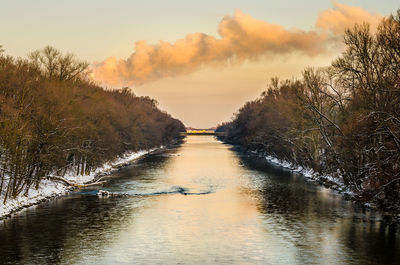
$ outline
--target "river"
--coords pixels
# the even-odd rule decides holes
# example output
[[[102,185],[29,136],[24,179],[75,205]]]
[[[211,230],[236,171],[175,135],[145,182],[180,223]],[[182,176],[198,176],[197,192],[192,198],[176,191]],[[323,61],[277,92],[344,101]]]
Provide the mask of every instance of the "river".
[[[148,157],[114,173],[113,179],[101,188],[122,196],[108,197],[99,197],[96,190],[85,190],[29,208],[9,219],[0,222],[0,264],[400,264],[400,233],[381,225],[379,214],[361,209],[328,189],[307,181],[303,177],[266,163],[264,159],[252,157],[234,151],[230,145],[223,144],[211,136],[189,136],[182,145]]]

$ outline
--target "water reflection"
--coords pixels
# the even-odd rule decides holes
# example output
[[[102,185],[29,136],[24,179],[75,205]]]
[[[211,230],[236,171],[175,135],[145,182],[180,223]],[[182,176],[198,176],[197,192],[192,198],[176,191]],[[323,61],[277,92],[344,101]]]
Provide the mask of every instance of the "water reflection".
[[[379,215],[359,209],[327,189],[305,181],[302,177],[266,164],[264,159],[251,157],[232,151],[230,146],[222,144],[209,136],[190,136],[184,145],[150,157],[139,163],[120,170],[104,189],[125,196],[105,198],[94,197],[95,192],[82,193],[58,199],[28,210],[17,216],[0,224],[0,263],[61,264],[257,264],[396,264],[400,259],[399,234],[382,226],[379,221]]]
[[[350,202],[344,200],[331,191],[323,187],[307,182],[300,176],[271,165],[265,166],[264,159],[253,157],[242,157],[242,161],[248,168],[257,169],[250,173],[253,184],[246,187],[253,187],[249,194],[257,190],[259,200],[258,207],[260,212],[264,213],[265,225],[269,232],[275,233],[280,237],[285,238],[287,242],[296,248],[296,263],[335,264],[339,263],[348,264],[397,264],[400,258],[399,247],[395,244],[399,239],[396,231],[386,227],[375,220],[380,220],[379,213],[368,211],[358,208]]]

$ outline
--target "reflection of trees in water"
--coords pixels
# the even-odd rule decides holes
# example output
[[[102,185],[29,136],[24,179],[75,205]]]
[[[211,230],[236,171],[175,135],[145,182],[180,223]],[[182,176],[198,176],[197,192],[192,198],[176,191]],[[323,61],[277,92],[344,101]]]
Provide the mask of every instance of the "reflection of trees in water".
[[[337,237],[341,238],[348,248],[352,250],[353,255],[365,264],[399,264],[400,258],[400,236],[395,227],[389,227],[384,225],[380,222],[368,221],[364,221],[352,218],[338,220],[336,228]]]
[[[296,254],[296,260],[302,265],[319,259],[323,263],[329,262],[329,255],[334,255],[336,260],[331,262],[337,263],[340,259],[344,263],[367,264],[394,264],[400,260],[400,247],[395,243],[400,241],[400,237],[395,229],[386,227],[380,222],[372,220],[376,213],[359,209],[349,202],[330,192],[324,192],[324,189],[312,183],[305,181],[303,177],[267,163],[265,158],[242,156],[240,160],[249,169],[259,171],[260,175],[254,174],[253,178],[264,178],[257,183],[263,183],[254,190],[247,192],[252,193],[257,192],[258,210],[265,216],[264,221],[265,228],[271,233],[294,245],[298,250]],[[327,249],[336,249],[338,253],[326,253]]]
[[[266,214],[281,214],[290,220],[293,216],[295,219],[304,218],[317,217],[323,219],[334,220],[335,216],[341,213],[336,210],[343,210],[343,204],[347,204],[336,196],[328,196],[323,194],[319,191],[319,187],[312,183],[305,181],[304,177],[289,172],[279,167],[268,164],[265,159],[256,157],[242,157],[241,161],[248,167],[264,173],[259,178],[267,178],[267,181],[262,181],[263,185],[258,190],[260,200],[259,205],[260,211]]]
[[[161,177],[157,174],[158,170],[162,170],[168,167],[170,161],[173,156],[177,153],[181,146],[175,146],[170,149],[162,150],[156,153],[154,153],[140,160],[140,163],[136,163],[130,166],[122,168],[114,174],[117,177],[111,179],[108,186],[116,185],[123,186],[125,181],[128,181],[136,179],[141,180],[145,179],[150,180],[157,180],[158,177]]]
[[[73,195],[67,197],[56,199],[30,209],[0,224],[0,263],[23,263],[52,264],[67,260],[71,262],[82,260],[84,255],[95,255],[103,250],[104,244],[117,240],[114,236],[133,220],[136,210],[147,198],[133,197],[120,197],[100,198],[96,196]],[[136,178],[145,178],[151,181],[153,176],[151,172],[164,167],[169,158],[166,154],[176,151],[170,150],[161,154],[149,156],[134,165],[122,169],[115,173],[116,177],[111,179],[106,188],[112,188],[113,184],[123,188],[124,183]]]
[[[23,263],[32,263],[32,258],[38,263],[57,263],[69,256],[68,259],[74,259],[73,255],[78,255],[84,249],[91,250],[91,255],[96,255],[95,251],[99,251],[104,243],[104,240],[109,240],[109,237],[120,229],[121,224],[128,222],[134,213],[133,203],[127,198],[114,198],[102,199],[95,196],[88,196],[82,197],[78,196],[58,199],[47,204],[36,208],[27,210],[24,214],[6,221],[1,228],[0,233],[1,240],[0,245],[1,250],[0,263],[10,261],[14,262],[19,261]]]

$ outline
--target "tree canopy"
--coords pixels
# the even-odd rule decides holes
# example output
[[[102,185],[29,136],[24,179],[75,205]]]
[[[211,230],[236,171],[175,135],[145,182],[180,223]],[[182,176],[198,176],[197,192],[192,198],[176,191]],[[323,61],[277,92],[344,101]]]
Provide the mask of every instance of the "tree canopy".
[[[137,97],[127,88],[120,90],[106,90],[86,79],[87,63],[79,61],[72,54],[63,54],[50,46],[30,54],[29,59],[16,59],[0,53],[0,195],[4,194],[4,201],[38,186],[41,180],[51,174],[62,176],[69,172],[73,172],[77,175],[88,174],[104,163],[126,152],[152,148],[170,143],[180,137],[180,132],[185,130],[184,125],[178,120],[158,109],[156,101],[147,97]]]

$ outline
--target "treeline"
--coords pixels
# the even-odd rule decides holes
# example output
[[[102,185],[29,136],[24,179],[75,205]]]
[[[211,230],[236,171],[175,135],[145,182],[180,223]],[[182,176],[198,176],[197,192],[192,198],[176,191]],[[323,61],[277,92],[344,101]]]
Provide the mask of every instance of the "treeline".
[[[330,174],[343,179],[345,185],[354,191],[358,199],[375,203],[387,211],[400,212],[400,190],[400,9],[395,16],[391,16],[382,20],[376,32],[372,34],[367,24],[359,25],[346,31],[344,41],[347,50],[327,68],[305,70],[301,79],[280,82],[277,78],[273,78],[268,88],[258,99],[246,103],[234,117],[232,121],[219,126],[218,131],[225,131],[225,141],[287,160],[305,167],[309,167],[323,174]]]
[[[0,52],[0,194],[4,197],[3,201],[27,192],[32,188],[37,188],[41,180],[51,174],[62,176],[67,172],[74,172],[78,175],[88,174],[104,163],[126,152],[166,145],[179,137],[180,132],[185,130],[184,125],[178,120],[159,110],[156,101],[147,97],[137,97],[127,88],[120,90],[105,90],[88,79],[87,63],[77,60],[72,54],[63,54],[50,46],[29,55],[29,59],[17,59]]]

